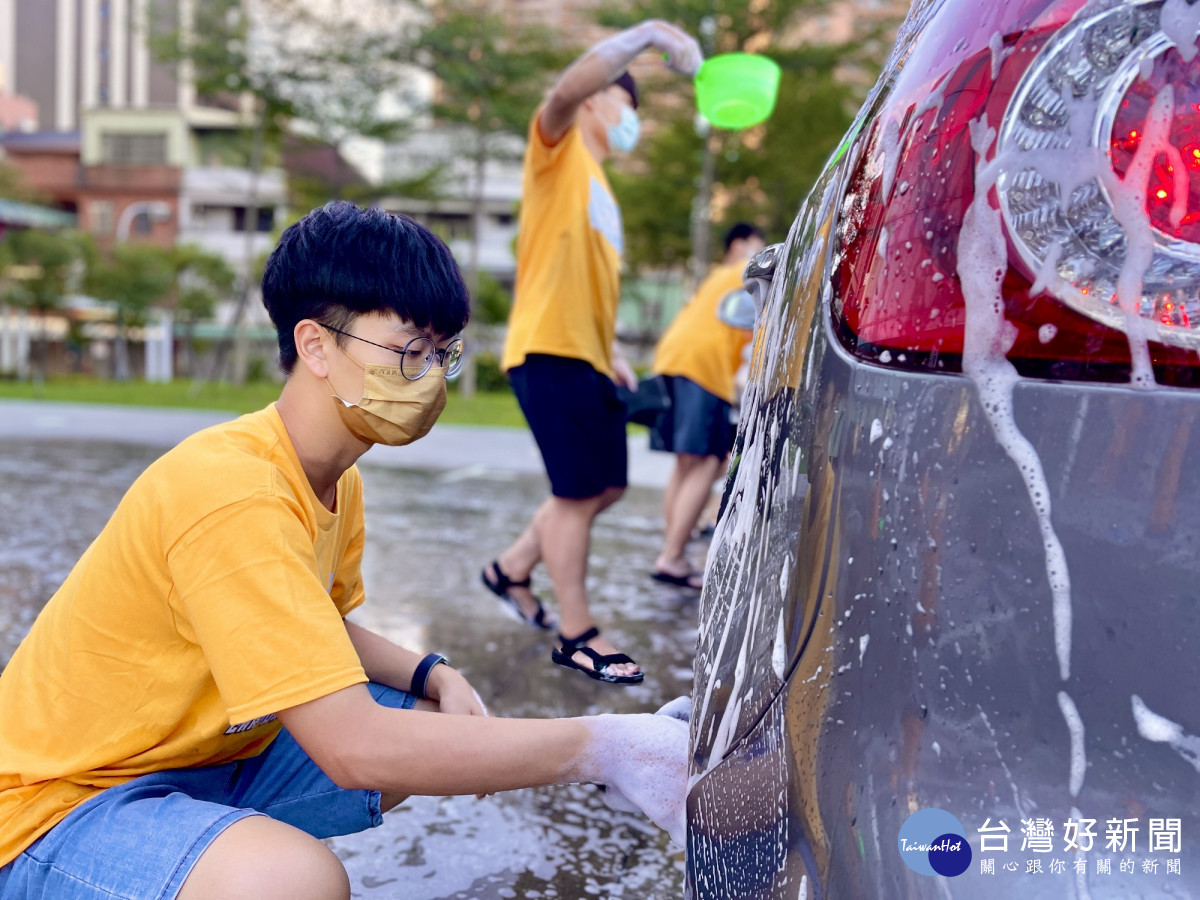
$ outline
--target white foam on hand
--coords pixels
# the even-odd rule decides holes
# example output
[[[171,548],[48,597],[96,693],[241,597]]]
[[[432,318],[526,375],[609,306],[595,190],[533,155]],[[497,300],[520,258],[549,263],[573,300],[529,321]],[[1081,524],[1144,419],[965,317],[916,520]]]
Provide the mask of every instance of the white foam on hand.
[[[583,719],[593,737],[578,762],[577,769],[582,780],[606,785],[605,802],[611,809],[641,812],[657,825],[667,831],[673,841],[683,846],[686,839],[686,802],[688,779],[689,725],[672,713],[662,714],[608,714]],[[679,710],[679,701],[673,701],[667,707]]]
[[[590,54],[605,61],[608,70],[607,81],[615,80],[634,58],[647,49],[654,49],[663,54],[665,64],[674,71],[689,77],[695,74],[704,58],[699,44],[691,35],[664,21],[651,19],[611,36],[593,47]]]
[[[690,722],[691,703],[691,699],[688,695],[683,695],[665,703],[655,714],[668,716],[684,722]]]
[[[652,20],[643,24],[650,35],[650,45],[664,54],[664,61],[668,68],[680,74],[690,77],[698,70],[703,60],[703,55],[698,42],[690,35],[678,28],[662,21]]]

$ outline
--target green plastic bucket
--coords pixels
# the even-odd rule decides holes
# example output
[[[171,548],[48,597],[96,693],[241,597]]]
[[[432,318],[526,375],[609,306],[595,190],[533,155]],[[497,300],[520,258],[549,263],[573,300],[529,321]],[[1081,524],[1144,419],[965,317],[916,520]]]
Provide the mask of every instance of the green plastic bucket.
[[[704,62],[694,77],[699,112],[715,126],[727,129],[744,129],[763,122],[770,116],[775,103],[781,74],[779,66],[768,57],[745,53],[729,53],[711,57]]]

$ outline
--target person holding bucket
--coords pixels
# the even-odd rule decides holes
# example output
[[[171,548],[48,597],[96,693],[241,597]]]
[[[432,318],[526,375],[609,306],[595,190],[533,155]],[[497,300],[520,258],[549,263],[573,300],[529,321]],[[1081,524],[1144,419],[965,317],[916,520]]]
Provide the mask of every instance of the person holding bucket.
[[[622,495],[628,482],[624,410],[613,381],[635,390],[635,374],[614,346],[623,237],[621,215],[601,164],[612,154],[632,151],[639,134],[637,86],[626,67],[645,50],[657,51],[671,70],[690,77],[700,66],[703,57],[696,39],[666,22],[650,19],[594,45],[565,70],[543,104],[535,112],[529,127],[518,238],[515,295],[502,362],[543,458],[552,491],[517,540],[481,571],[482,582],[524,623],[550,630],[556,625],[531,588],[530,574],[540,561],[546,564],[561,613],[552,661],[604,683],[629,684],[643,680],[642,669],[601,635],[589,611],[585,582],[590,533],[594,518]]]

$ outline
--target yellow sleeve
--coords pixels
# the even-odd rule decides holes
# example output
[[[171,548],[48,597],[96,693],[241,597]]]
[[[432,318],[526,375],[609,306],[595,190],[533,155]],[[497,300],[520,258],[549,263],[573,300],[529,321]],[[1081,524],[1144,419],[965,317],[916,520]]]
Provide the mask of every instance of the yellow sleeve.
[[[170,603],[185,621],[203,651],[232,724],[248,721],[328,694],[367,680],[337,608],[317,569],[312,539],[298,511],[283,497],[266,493],[217,509],[189,529],[166,554],[175,590]]]
[[[556,144],[548,146],[541,133],[538,123],[542,110],[540,106],[531,121],[527,138],[526,163],[530,174],[536,176],[554,165],[565,152],[567,147],[579,138],[577,126],[573,124]]]

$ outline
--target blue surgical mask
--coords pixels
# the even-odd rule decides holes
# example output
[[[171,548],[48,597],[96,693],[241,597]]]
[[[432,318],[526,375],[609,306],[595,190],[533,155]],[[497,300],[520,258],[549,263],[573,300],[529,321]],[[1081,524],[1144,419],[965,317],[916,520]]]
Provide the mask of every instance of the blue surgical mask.
[[[623,153],[630,153],[636,145],[640,134],[640,120],[632,108],[621,105],[620,110],[620,119],[615,125],[609,125],[607,131],[608,143],[610,150]]]

